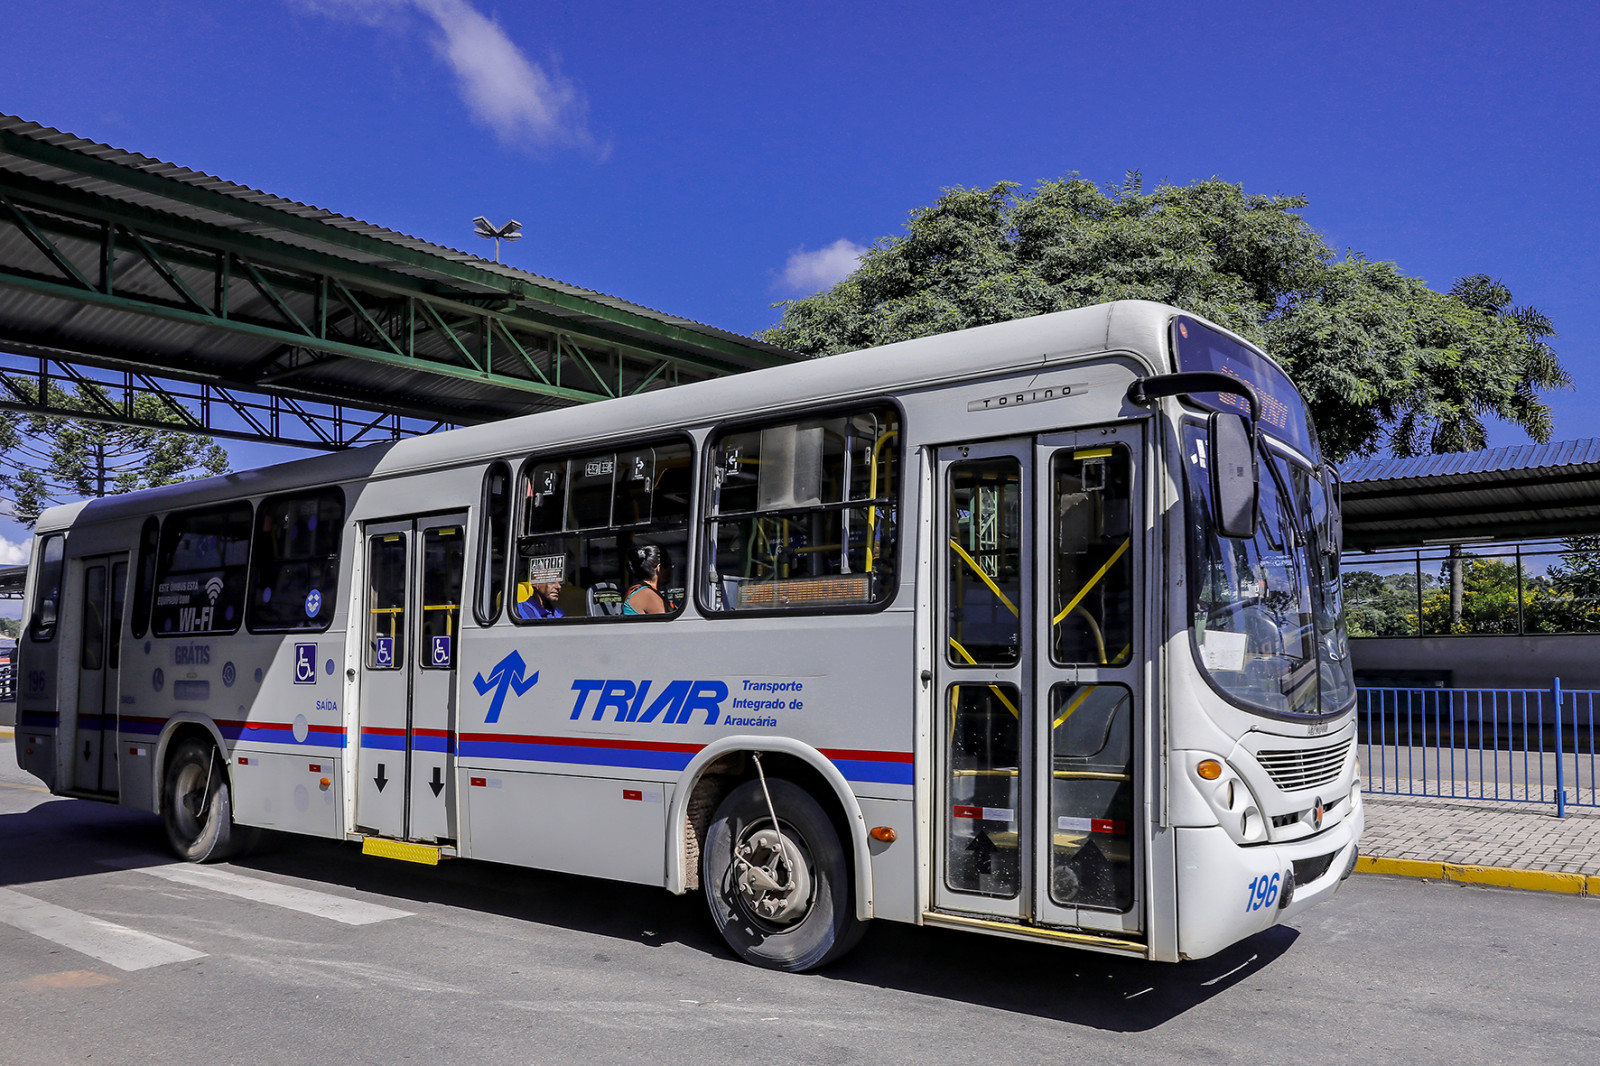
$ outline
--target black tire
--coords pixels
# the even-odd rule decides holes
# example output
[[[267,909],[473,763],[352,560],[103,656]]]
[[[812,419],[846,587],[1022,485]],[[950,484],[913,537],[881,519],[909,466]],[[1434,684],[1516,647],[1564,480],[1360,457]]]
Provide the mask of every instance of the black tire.
[[[238,826],[232,820],[227,759],[209,742],[191,738],[180,742],[168,758],[162,781],[162,812],[169,843],[176,855],[186,861],[202,863],[222,861],[245,852],[259,836],[259,830]]]
[[[850,863],[827,813],[806,790],[784,779],[767,779],[789,861],[803,864],[803,872],[790,876],[788,892],[758,893],[741,884],[740,875],[748,864],[735,861],[736,848],[779,863],[765,796],[759,781],[749,781],[736,788],[723,800],[707,830],[702,856],[702,882],[713,919],[725,940],[743,960],[767,968],[797,973],[818,968],[844,955],[859,941],[867,925],[855,917]],[[761,906],[776,907],[783,912],[775,916],[762,913]]]

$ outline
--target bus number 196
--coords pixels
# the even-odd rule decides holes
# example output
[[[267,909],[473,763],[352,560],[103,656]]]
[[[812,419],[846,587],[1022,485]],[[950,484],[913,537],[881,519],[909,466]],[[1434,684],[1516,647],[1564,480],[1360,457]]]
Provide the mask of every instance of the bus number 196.
[[[1277,900],[1280,888],[1281,874],[1275,873],[1269,876],[1263,875],[1254,879],[1249,885],[1246,912],[1256,911],[1265,906],[1270,906]]]

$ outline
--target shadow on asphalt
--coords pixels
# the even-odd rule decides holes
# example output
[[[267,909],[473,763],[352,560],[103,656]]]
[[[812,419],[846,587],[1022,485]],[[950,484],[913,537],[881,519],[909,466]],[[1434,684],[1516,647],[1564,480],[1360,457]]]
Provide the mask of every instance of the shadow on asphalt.
[[[1072,949],[879,921],[853,953],[822,973],[823,979],[869,985],[1117,1032],[1136,1032],[1156,1028],[1232,987],[1256,977],[1296,942],[1297,930],[1276,926],[1209,959],[1175,965],[1149,963]],[[474,861],[445,862],[436,868],[364,856],[354,844],[267,833],[259,849],[232,866],[418,903],[460,908],[655,947],[673,943],[710,956],[731,957],[697,893],[678,898],[655,888]],[[54,800],[19,814],[0,815],[0,885],[13,886],[107,872],[105,861],[147,856],[152,863],[169,862],[162,825],[156,816],[83,800]]]

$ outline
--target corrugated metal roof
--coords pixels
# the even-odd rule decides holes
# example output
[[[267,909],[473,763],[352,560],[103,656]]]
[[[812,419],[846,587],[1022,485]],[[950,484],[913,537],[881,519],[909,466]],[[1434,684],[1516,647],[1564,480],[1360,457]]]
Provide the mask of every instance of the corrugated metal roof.
[[[1600,438],[1586,438],[1541,445],[1514,446],[1496,449],[1401,458],[1359,460],[1343,465],[1341,473],[1346,483],[1389,481],[1485,473],[1494,473],[1561,467],[1600,465]]]
[[[1358,551],[1427,543],[1546,538],[1600,532],[1600,437],[1552,443],[1400,459],[1363,460],[1343,465],[1343,512],[1347,547]]]

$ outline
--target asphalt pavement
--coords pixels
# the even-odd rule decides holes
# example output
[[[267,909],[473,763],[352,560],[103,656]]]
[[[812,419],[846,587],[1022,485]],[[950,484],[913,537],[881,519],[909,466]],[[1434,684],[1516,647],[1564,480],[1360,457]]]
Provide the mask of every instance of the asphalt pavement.
[[[0,1063],[493,1063],[912,1063],[1232,1061],[1455,1063],[1515,1056],[1522,1062],[1582,1062],[1600,1042],[1589,979],[1593,943],[1600,942],[1600,901],[1381,877],[1353,877],[1331,901],[1210,959],[1170,967],[950,931],[877,923],[854,954],[820,974],[794,976],[753,969],[729,956],[698,899],[640,887],[481,863],[454,862],[431,868],[365,857],[353,845],[281,836],[240,862],[200,868],[171,861],[155,817],[87,801],[56,798],[0,759]]]

